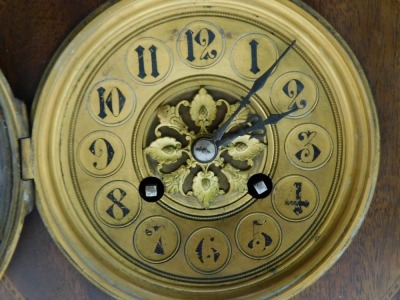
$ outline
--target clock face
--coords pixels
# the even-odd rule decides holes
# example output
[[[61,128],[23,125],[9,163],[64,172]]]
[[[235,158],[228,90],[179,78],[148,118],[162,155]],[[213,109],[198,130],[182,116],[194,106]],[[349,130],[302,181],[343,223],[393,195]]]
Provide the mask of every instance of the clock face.
[[[368,88],[348,52],[315,18],[293,3],[254,1],[244,4],[238,1],[201,2],[186,1],[128,1],[116,4],[91,21],[68,45],[53,66],[40,92],[34,132],[36,168],[35,178],[39,194],[39,209],[54,239],[72,261],[90,279],[113,296],[151,298],[156,294],[166,297],[266,297],[291,295],[312,282],[339,256],[356,230],[368,206],[370,193],[376,179],[378,138],[374,108]],[[297,43],[282,57],[262,88],[250,97],[250,103],[234,114],[259,77],[263,76],[294,39]],[[230,134],[237,134],[227,143],[216,141],[216,133],[226,123],[227,127],[221,141]],[[280,120],[255,129],[251,126],[278,115]]]

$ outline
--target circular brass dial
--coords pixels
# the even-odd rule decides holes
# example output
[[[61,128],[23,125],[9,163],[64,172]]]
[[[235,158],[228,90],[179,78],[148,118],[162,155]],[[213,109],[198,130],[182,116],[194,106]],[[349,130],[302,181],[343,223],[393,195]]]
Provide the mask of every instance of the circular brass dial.
[[[349,51],[311,14],[289,1],[168,1],[121,1],[100,14],[76,35],[55,62],[38,96],[34,136],[36,168],[35,178],[40,198],[38,204],[41,214],[55,240],[71,260],[89,279],[112,295],[124,298],[182,298],[285,297],[294,294],[320,276],[342,252],[357,229],[368,207],[377,172],[379,144],[376,116],[368,86]],[[275,69],[265,86],[253,96],[249,105],[241,111],[228,128],[233,133],[257,115],[264,120],[270,115],[287,112],[295,105],[300,107],[272,126],[266,126],[265,133],[250,132],[219,148],[212,141],[213,132],[230,117],[258,77],[268,69],[293,40],[298,41]],[[273,181],[273,192],[266,198],[257,200],[247,193],[247,180],[256,173],[266,173]],[[144,202],[139,195],[139,185],[146,177],[159,177],[165,185],[165,195],[156,203]],[[150,185],[145,190],[151,196],[156,188]],[[257,183],[256,189],[264,190],[267,186]]]

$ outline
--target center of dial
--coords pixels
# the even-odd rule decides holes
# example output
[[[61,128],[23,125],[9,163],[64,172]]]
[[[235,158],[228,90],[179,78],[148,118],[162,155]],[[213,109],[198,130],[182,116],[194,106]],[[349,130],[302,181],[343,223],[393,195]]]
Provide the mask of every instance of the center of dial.
[[[133,142],[134,146],[133,159],[136,172],[140,174],[139,181],[148,177],[158,177],[165,186],[165,194],[157,203],[165,209],[184,217],[206,220],[223,218],[242,210],[254,203],[254,198],[248,194],[247,184],[251,176],[258,173],[273,174],[277,160],[277,136],[273,127],[268,128],[269,133],[265,139],[246,134],[235,139],[223,146],[218,147],[211,138],[217,129],[228,120],[237,108],[243,95],[248,92],[248,88],[234,81],[219,76],[194,76],[174,83],[154,94],[147,102],[135,127]],[[264,118],[270,114],[262,100],[254,97],[254,102],[241,111],[230,125],[226,132],[236,132],[250,114],[258,114]]]
[[[217,147],[214,142],[210,139],[206,138],[198,138],[194,143],[191,150],[193,156],[198,162],[203,163],[208,163],[212,161],[216,158],[218,151]]]

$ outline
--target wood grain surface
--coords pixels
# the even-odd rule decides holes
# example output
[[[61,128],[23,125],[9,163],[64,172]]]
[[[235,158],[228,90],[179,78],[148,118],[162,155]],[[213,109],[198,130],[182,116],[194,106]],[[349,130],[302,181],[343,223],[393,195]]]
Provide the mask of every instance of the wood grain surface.
[[[333,1],[311,0],[303,0],[332,24],[356,54],[368,78],[374,95],[379,117],[381,134],[381,166],[376,191],[369,212],[358,234],[348,249],[335,265],[319,280],[294,298],[298,299],[400,299],[400,98],[400,0],[337,0]],[[37,0],[33,1],[21,0],[0,0],[0,66],[8,80],[16,96],[31,105],[40,80],[48,63],[58,47],[73,29],[95,9],[107,1],[101,0]],[[20,241],[12,261],[4,277],[0,283],[0,299],[109,299],[109,297],[85,279],[67,260],[53,242],[42,222],[38,213],[35,209],[26,219]]]

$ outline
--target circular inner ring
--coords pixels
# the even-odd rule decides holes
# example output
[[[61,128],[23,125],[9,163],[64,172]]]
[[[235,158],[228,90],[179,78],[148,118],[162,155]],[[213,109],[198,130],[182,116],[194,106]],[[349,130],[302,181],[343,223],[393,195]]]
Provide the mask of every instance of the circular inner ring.
[[[165,186],[165,194],[157,203],[165,209],[184,217],[199,220],[219,219],[236,213],[252,205],[255,201],[247,192],[247,181],[250,176],[257,173],[274,174],[276,168],[278,143],[277,134],[274,128],[270,126],[271,134],[267,134],[266,141],[244,137],[238,138],[236,142],[219,148],[212,142],[211,136],[236,108],[241,96],[249,91],[247,87],[224,77],[208,75],[200,75],[177,81],[165,88],[161,89],[150,98],[141,112],[133,136],[133,158],[136,174],[140,175],[138,180],[151,176],[161,178]],[[262,100],[255,96],[252,104],[242,112],[244,119],[249,114],[256,113],[266,118],[270,113]],[[231,129],[240,123],[242,119],[235,119]]]

